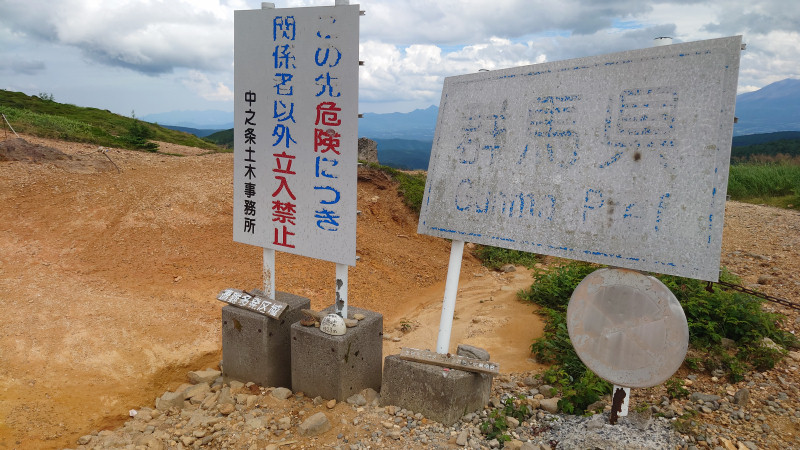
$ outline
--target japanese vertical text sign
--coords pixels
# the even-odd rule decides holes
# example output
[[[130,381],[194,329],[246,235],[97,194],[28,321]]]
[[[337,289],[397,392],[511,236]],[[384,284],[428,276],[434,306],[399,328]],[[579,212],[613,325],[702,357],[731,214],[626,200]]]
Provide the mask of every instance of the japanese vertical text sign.
[[[358,62],[359,5],[344,5],[328,7],[291,8],[235,11],[235,57],[234,206],[233,237],[235,241],[347,265],[355,265],[356,217]]]
[[[718,274],[741,43],[741,36],[737,36],[446,78],[444,85],[418,232],[430,235],[634,269],[716,281]]]

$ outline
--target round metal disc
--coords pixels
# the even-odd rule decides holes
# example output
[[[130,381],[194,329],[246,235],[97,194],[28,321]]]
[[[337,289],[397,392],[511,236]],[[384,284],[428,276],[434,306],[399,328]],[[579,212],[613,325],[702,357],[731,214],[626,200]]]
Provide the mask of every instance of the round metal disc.
[[[677,299],[667,287],[657,279],[633,270],[604,268],[597,270],[583,279],[572,294],[567,311],[567,327],[572,344],[581,360],[600,377],[616,385],[637,388],[656,386],[664,382],[675,373],[684,360],[688,347],[689,332],[686,317]]]

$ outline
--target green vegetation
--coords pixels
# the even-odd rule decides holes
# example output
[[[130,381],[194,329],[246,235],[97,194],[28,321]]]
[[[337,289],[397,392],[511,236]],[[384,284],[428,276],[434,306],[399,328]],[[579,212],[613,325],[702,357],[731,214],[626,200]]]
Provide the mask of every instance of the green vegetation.
[[[420,212],[424,196],[424,192],[426,180],[426,173],[408,173],[393,168],[372,163],[367,163],[368,167],[382,171],[391,177],[394,181],[398,183],[398,191],[404,199],[404,203],[417,213]]]
[[[667,390],[667,396],[671,399],[676,399],[688,397],[690,391],[684,387],[684,383],[683,380],[676,378],[671,378],[665,382]]]
[[[797,340],[793,335],[782,330],[777,326],[784,317],[779,314],[765,312],[762,308],[763,300],[737,291],[727,291],[714,284],[710,293],[707,289],[708,283],[703,281],[667,275],[656,276],[672,291],[681,304],[686,315],[689,326],[691,346],[700,349],[708,349],[721,343],[723,338],[731,339],[741,346],[758,345],[763,338],[767,337],[784,347],[792,345]],[[738,284],[739,280],[724,269],[719,277],[723,281]]]
[[[517,398],[509,397],[504,401],[502,409],[493,410],[490,414],[489,418],[480,424],[480,430],[485,435],[487,440],[497,439],[502,445],[512,439],[510,435],[507,431],[509,427],[507,418],[512,417],[521,423],[526,420],[531,416],[531,412],[527,404],[524,403],[524,396],[518,396]]]
[[[796,157],[800,156],[800,139],[797,132],[788,133],[775,133],[776,135],[785,134],[787,138],[775,140],[768,142],[759,142],[743,146],[733,147],[731,151],[731,160],[734,162],[759,161],[763,162],[771,158],[784,159]]]
[[[783,316],[762,310],[762,300],[736,291],[726,291],[715,285],[708,290],[708,284],[702,281],[667,275],[656,275],[676,295],[687,317],[690,335],[690,348],[704,356],[686,360],[687,365],[699,369],[723,369],[732,381],[739,381],[747,370],[767,370],[782,358],[786,351],[762,345],[762,340],[767,337],[783,348],[798,345],[798,339],[793,335],[778,328]],[[541,375],[545,382],[561,386],[563,396],[559,406],[563,411],[582,414],[586,407],[611,391],[611,386],[590,372],[576,354],[570,340],[566,323],[566,309],[573,290],[582,279],[599,267],[587,263],[574,262],[548,271],[541,271],[535,274],[532,288],[520,292],[520,298],[539,304],[546,319],[544,336],[534,341],[530,348],[539,361],[553,365]],[[674,383],[667,385],[670,395],[681,395],[682,386]],[[736,283],[740,282],[723,269],[721,280]],[[723,338],[734,341],[736,349],[722,348]]]
[[[483,265],[492,270],[497,270],[507,264],[522,265],[530,269],[537,263],[537,255],[533,253],[490,246],[478,246],[474,254],[481,260]]]
[[[54,101],[52,94],[43,93],[38,96],[28,96],[22,93],[0,90],[0,113],[4,114],[17,132],[41,137],[108,146],[153,151],[157,151],[157,144],[150,141],[160,141],[217,151],[218,147],[193,135],[164,128],[154,124],[140,121],[134,117],[128,118],[103,110],[58,103]]]
[[[728,194],[732,199],[757,204],[764,203],[778,207],[800,209],[800,164],[785,163],[759,163],[737,164],[731,165],[728,186]]]
[[[741,136],[734,138],[734,143],[745,144],[733,147],[731,153],[731,163],[727,193],[732,199],[749,203],[762,204],[778,207],[800,209],[800,132],[780,132],[748,136]]]
[[[232,149],[233,147],[234,136],[233,135],[233,129],[229,129],[216,132],[205,137],[205,139],[216,144],[228,149]]]

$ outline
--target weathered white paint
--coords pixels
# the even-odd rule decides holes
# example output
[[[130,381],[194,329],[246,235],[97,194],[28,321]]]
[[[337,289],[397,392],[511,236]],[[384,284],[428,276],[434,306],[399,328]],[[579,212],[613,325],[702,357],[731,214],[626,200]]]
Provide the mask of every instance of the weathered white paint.
[[[619,417],[623,417],[627,416],[629,411],[630,397],[630,388],[614,385],[612,389],[612,400],[614,396],[618,389],[623,389],[625,396],[620,406],[620,410],[617,415]]]
[[[717,281],[741,40],[736,36],[452,77],[445,79],[419,228],[420,233],[610,265]]]
[[[336,314],[337,314],[344,318],[348,318],[348,266],[344,264],[336,264],[336,273],[335,306],[334,306]]]
[[[263,273],[264,291],[270,299],[274,300],[276,295],[275,288],[276,279],[275,278],[276,271],[275,260],[275,249],[263,248]]]

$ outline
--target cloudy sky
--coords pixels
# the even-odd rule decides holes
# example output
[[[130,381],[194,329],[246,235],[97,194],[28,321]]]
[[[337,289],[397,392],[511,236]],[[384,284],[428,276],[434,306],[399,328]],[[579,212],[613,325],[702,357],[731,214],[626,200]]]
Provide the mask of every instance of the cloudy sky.
[[[751,91],[786,78],[800,78],[800,8],[795,0],[367,0],[350,2],[367,12],[361,17],[360,58],[367,63],[360,70],[360,112],[405,112],[438,104],[445,76],[650,47],[656,36],[672,36],[675,43],[742,34],[747,47],[741,62],[739,93]],[[52,93],[56,101],[100,108],[128,116],[133,112],[138,116],[176,110],[233,110],[233,10],[261,8],[261,1],[234,0],[0,0],[0,88],[29,94]],[[275,0],[276,7],[331,6],[335,0]]]

